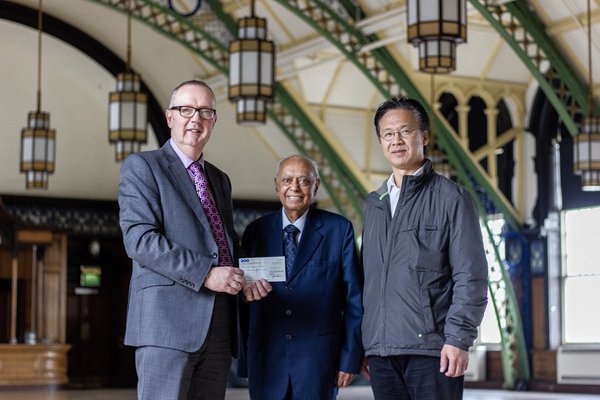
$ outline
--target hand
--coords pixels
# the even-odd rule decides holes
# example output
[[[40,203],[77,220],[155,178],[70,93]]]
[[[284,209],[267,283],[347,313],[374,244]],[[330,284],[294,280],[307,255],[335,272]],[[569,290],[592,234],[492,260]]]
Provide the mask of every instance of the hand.
[[[468,352],[451,345],[445,344],[441,351],[440,372],[445,374],[448,377],[459,377],[464,375],[468,365]]]
[[[258,280],[260,281],[244,282],[243,293],[246,301],[250,301],[259,300],[267,296],[272,290],[272,285],[265,279]]]
[[[222,292],[235,295],[243,288],[244,280],[243,276],[244,272],[240,269],[236,267],[212,267],[204,282],[204,286],[209,289],[218,292]]]
[[[366,379],[370,381],[370,373],[368,365],[368,361],[367,357],[363,357],[361,368],[361,373],[365,378]]]
[[[341,388],[349,386],[350,384],[353,380],[355,376],[355,374],[349,373],[342,371],[338,371],[337,382],[337,386]]]

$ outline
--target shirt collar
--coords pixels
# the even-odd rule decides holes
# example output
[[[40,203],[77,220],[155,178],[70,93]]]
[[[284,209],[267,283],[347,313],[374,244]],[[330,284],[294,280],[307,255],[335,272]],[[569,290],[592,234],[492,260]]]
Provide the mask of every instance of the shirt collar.
[[[291,224],[298,228],[301,233],[306,222],[306,221],[308,210],[300,217],[293,223],[290,221],[285,213],[284,209],[282,207],[281,211],[282,215],[282,231],[287,225]]]
[[[204,163],[203,152],[201,155],[199,159],[200,160],[193,160],[191,159],[181,151],[172,138],[171,139],[170,137],[169,142],[171,146],[182,162],[185,168],[188,169],[190,165],[191,164],[195,161],[199,161],[198,162],[202,167],[204,170]]]

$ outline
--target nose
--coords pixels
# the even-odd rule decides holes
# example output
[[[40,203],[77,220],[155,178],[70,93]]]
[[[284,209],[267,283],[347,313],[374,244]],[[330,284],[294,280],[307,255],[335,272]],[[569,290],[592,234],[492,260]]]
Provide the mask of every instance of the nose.
[[[393,137],[391,143],[403,143],[405,140],[402,136],[400,132],[396,132]]]
[[[296,191],[301,191],[300,188],[299,178],[292,178],[292,179],[288,186],[289,190]]]
[[[200,111],[196,109],[194,113],[190,119],[190,120],[194,120],[197,121],[201,119],[200,116]]]

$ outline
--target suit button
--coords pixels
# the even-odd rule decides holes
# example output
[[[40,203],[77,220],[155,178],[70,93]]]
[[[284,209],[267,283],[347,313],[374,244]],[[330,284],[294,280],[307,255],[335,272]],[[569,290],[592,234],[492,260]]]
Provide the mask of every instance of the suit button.
[[[288,309],[285,311],[285,314],[289,316],[290,315],[292,314],[292,310]]]
[[[213,253],[212,256],[213,259],[216,259],[218,257],[218,253]]]
[[[291,340],[292,339],[292,335],[288,335],[290,334],[286,335],[285,336],[286,341],[287,340]]]

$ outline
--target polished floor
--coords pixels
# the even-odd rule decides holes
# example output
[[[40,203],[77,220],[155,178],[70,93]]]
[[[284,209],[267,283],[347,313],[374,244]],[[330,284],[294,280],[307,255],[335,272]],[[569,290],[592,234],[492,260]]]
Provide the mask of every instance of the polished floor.
[[[128,390],[106,389],[104,390],[61,390],[57,391],[21,390],[10,391],[6,390],[0,390],[0,400],[136,400],[135,390]],[[470,390],[465,391],[464,400],[587,400],[600,400],[600,395],[560,394],[532,392],[519,392],[488,390]],[[356,386],[341,389],[337,400],[372,400],[373,396],[369,386]],[[226,400],[249,400],[248,393],[246,389],[228,389]]]

